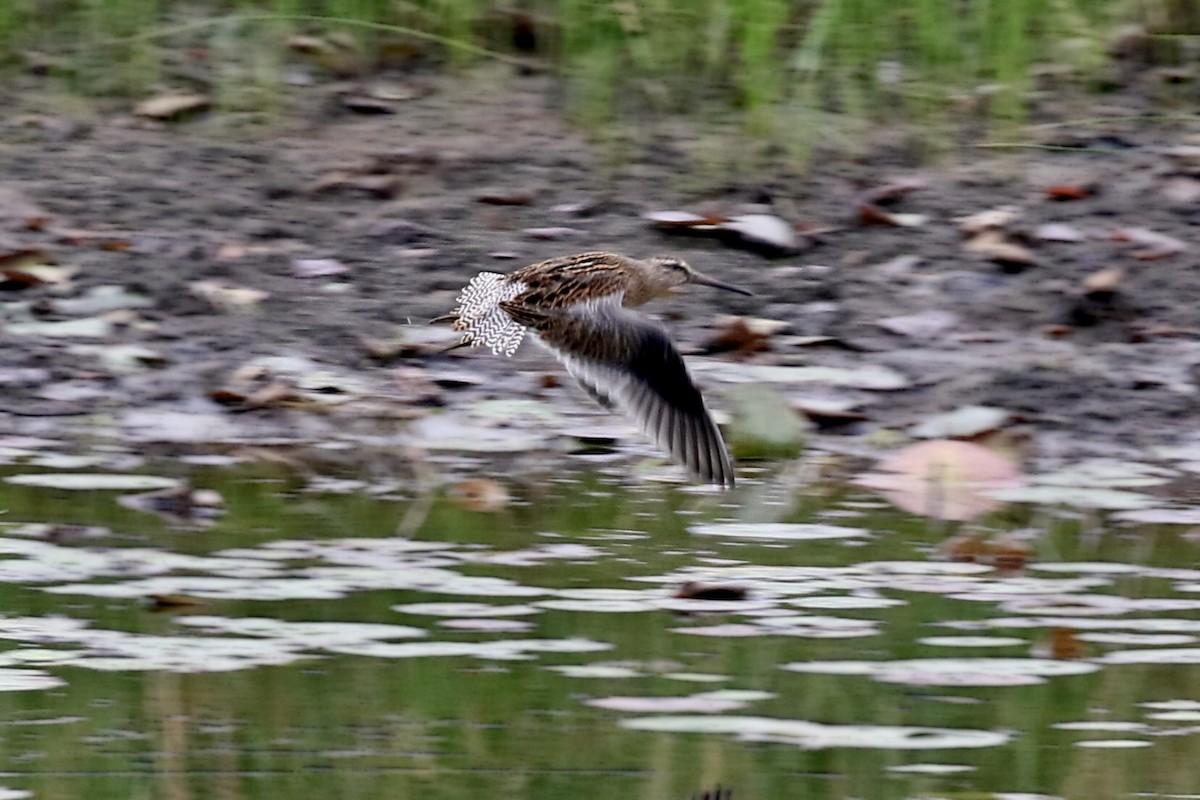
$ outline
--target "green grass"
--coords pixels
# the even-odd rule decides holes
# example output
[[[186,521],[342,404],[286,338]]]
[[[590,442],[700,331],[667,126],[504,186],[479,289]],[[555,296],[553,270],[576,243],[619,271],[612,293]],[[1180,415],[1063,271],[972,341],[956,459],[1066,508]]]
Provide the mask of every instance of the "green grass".
[[[738,121],[742,134],[798,151],[833,114],[868,125],[907,120],[933,127],[962,115],[964,108],[991,125],[1014,124],[1025,119],[1033,65],[1043,61],[1072,67],[1082,86],[1104,60],[1104,46],[1118,25],[1141,22],[1160,34],[1191,33],[1191,0],[524,0],[3,0],[0,9],[0,68],[17,69],[32,50],[49,57],[53,70],[74,92],[97,97],[139,96],[157,85],[210,84],[222,108],[246,109],[278,103],[291,34],[338,36],[337,45],[364,65],[389,48],[410,47],[427,63],[459,70],[480,59],[529,57],[514,48],[514,27],[531,20],[541,61],[562,78],[568,112],[591,128],[613,121],[655,119],[676,115]]]

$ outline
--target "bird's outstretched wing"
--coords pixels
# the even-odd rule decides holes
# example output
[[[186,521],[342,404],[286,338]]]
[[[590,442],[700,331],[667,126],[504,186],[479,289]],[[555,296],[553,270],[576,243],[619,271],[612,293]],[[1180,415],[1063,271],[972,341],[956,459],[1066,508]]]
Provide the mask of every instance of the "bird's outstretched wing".
[[[650,320],[621,306],[618,294],[550,312],[524,307],[516,303],[500,303],[500,307],[515,321],[535,329],[540,340],[554,351],[571,375],[594,397],[607,399],[631,415],[654,442],[695,475],[708,482],[733,487],[734,473],[724,442],[680,356],[663,329]]]

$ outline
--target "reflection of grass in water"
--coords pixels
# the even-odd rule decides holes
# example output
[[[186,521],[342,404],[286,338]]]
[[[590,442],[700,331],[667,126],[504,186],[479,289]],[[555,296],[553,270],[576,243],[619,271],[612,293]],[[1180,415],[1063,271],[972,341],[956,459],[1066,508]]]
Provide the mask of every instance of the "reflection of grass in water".
[[[940,0],[656,0],[652,2],[602,2],[598,0],[545,0],[525,5],[542,50],[565,76],[569,108],[591,128],[618,118],[636,119],[680,112],[705,116],[737,109],[744,131],[802,155],[822,127],[821,110],[875,122],[900,117],[943,127],[967,107],[979,118],[1011,122],[1023,118],[1031,65],[1039,58],[1086,69],[1099,63],[1101,41],[1119,21],[1147,20],[1170,26],[1169,0],[1138,4],[1114,0],[1017,0],[949,4]],[[210,80],[224,107],[254,109],[276,103],[288,34],[352,34],[352,49],[367,60],[389,41],[416,42],[429,54],[462,66],[487,51],[511,48],[511,30],[521,13],[479,0],[237,0],[188,3],[165,0],[10,0],[0,4],[0,60],[8,61],[20,51],[41,49],[65,57],[60,66],[76,89],[92,95],[140,94],[163,76],[170,83]],[[208,58],[188,65],[189,49],[206,48]]]

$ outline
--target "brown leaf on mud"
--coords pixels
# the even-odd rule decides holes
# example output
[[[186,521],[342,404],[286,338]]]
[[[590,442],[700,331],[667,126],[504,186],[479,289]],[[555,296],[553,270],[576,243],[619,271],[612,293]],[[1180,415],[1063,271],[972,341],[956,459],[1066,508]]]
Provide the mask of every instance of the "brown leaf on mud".
[[[1004,229],[1014,222],[1020,215],[1019,210],[1011,206],[1003,206],[954,219],[960,230],[965,233],[973,236],[992,229]]]
[[[895,202],[915,191],[927,188],[929,182],[920,178],[908,178],[895,181],[866,191],[862,196],[863,202],[873,205],[887,205]]]
[[[71,285],[71,280],[77,273],[77,269],[50,265],[43,263],[33,263],[23,267],[9,268],[0,268],[0,289],[7,290],[17,290],[42,285],[48,285],[56,287],[56,291],[62,292],[68,290]]]
[[[0,254],[0,290],[21,290],[51,282],[39,273],[39,267],[45,266],[47,255],[39,248],[24,248]]]
[[[790,324],[782,321],[731,316],[725,316],[717,319],[715,335],[702,346],[702,353],[711,354],[730,352],[742,358],[769,350],[771,337],[787,329]]]
[[[346,109],[355,113],[366,115],[390,115],[396,113],[395,105],[391,102],[363,94],[347,94],[339,96],[339,103]]]
[[[389,174],[367,173],[349,169],[336,169],[323,174],[306,187],[306,192],[310,194],[320,194],[336,192],[345,190],[358,191],[378,199],[393,199],[403,191],[404,183],[400,176]]]
[[[265,291],[237,285],[221,279],[206,279],[189,283],[188,287],[192,294],[205,300],[219,310],[227,312],[252,312],[270,295]]]
[[[317,278],[343,274],[349,271],[348,267],[338,260],[329,258],[320,258],[318,259],[294,259],[291,264],[293,277],[302,278]]]
[[[937,309],[906,315],[885,318],[877,321],[876,325],[892,333],[920,340],[928,340],[937,338],[953,329],[959,323],[959,316],[951,312]]]
[[[1162,192],[1167,199],[1182,205],[1194,203],[1200,200],[1200,180],[1190,177],[1173,177],[1165,182],[1162,188]]]
[[[30,231],[40,231],[52,220],[48,212],[16,188],[8,186],[0,186],[0,225],[6,228],[23,229]]]
[[[876,466],[877,472],[863,474],[854,480],[856,484],[877,490],[903,510],[943,520],[967,520],[996,509],[1001,503],[985,495],[986,491],[1024,486],[1024,480],[1013,462],[981,446],[954,440],[938,440],[908,446],[886,458]]]
[[[1112,240],[1120,242],[1126,242],[1141,245],[1143,249],[1131,251],[1129,255],[1138,260],[1156,260],[1173,256],[1188,250],[1188,245],[1183,241],[1171,236],[1140,227],[1118,229],[1112,235]]]
[[[476,200],[484,204],[508,206],[523,206],[531,204],[535,197],[535,192],[530,189],[488,189],[476,194]]]
[[[684,211],[657,211],[644,214],[643,218],[653,223],[655,227],[662,229],[712,228],[726,222],[728,218],[717,216],[704,216]]]
[[[1085,277],[1082,283],[1082,288],[1085,294],[1095,297],[1100,296],[1110,296],[1114,294],[1125,277],[1125,270],[1120,267],[1109,267],[1095,272]]]
[[[858,212],[859,220],[862,225],[898,225],[893,216],[888,212],[879,206],[869,203],[863,203],[858,206]]]
[[[1093,194],[1092,187],[1063,184],[1050,185],[1045,191],[1048,200],[1063,201],[1085,199]]]
[[[294,407],[306,405],[305,399],[290,382],[279,379],[274,379],[262,385],[255,387],[238,380],[236,374],[230,385],[213,390],[209,395],[210,399],[235,411],[246,411],[282,407]]]
[[[868,419],[867,414],[858,410],[859,401],[851,399],[800,397],[792,400],[793,407],[821,429],[836,428]]]
[[[195,93],[167,93],[140,102],[135,108],[134,112],[137,116],[162,121],[177,120],[189,115],[201,112],[211,107],[211,100],[206,95]]]
[[[213,257],[217,261],[226,261],[237,260],[245,257],[249,252],[248,247],[242,243],[234,242],[227,242],[219,246]]]
[[[986,229],[967,241],[964,245],[965,250],[981,254],[990,260],[999,264],[1012,267],[1026,267],[1037,263],[1036,256],[1027,248],[1022,245],[1008,239],[1003,231],[995,229]]]
[[[1060,223],[1047,223],[1038,226],[1033,233],[1034,238],[1042,241],[1066,243],[1075,243],[1085,241],[1087,237],[1083,232],[1072,226]]]
[[[555,241],[575,236],[583,232],[581,230],[565,227],[537,227],[524,229],[523,233],[530,238],[538,240]]]
[[[122,252],[132,248],[133,242],[129,234],[115,231],[97,231],[82,229],[56,228],[51,231],[59,242],[73,246],[83,246],[94,247],[111,252]]]
[[[795,253],[799,248],[800,242],[794,226],[777,216],[770,214],[747,214],[729,218],[719,225],[719,229],[735,233],[745,245],[782,253]]]
[[[487,513],[493,513],[503,510],[512,499],[504,485],[492,479],[481,478],[462,481],[452,486],[450,490],[450,496],[460,505],[472,511]]]

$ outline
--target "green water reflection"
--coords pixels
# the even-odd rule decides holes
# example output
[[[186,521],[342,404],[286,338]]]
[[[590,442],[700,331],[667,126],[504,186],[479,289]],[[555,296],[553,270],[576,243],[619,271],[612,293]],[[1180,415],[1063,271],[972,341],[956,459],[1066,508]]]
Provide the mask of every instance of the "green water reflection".
[[[882,592],[907,603],[890,608],[818,612],[880,621],[877,635],[847,639],[695,637],[672,629],[734,620],[726,614],[687,619],[662,608],[632,614],[546,610],[520,638],[584,638],[612,645],[606,652],[538,654],[524,662],[454,657],[398,659],[335,655],[223,673],[111,672],[57,665],[46,669],[68,683],[57,689],[0,693],[0,785],[29,790],[38,798],[582,798],[684,798],[720,782],[743,798],[831,798],[986,797],[997,791],[1095,798],[1196,792],[1200,739],[1182,723],[1155,723],[1140,702],[1200,698],[1200,668],[1186,665],[1113,666],[1032,686],[957,689],[881,683],[859,676],[800,674],[779,669],[782,663],[828,659],[890,659],[957,655],[1027,657],[1028,646],[967,653],[918,644],[923,637],[956,633],[938,623],[1008,616],[992,604],[921,593]],[[535,487],[512,486],[518,502],[495,514],[475,513],[439,497],[413,538],[490,551],[525,550],[556,543],[587,544],[600,554],[524,565],[462,563],[463,574],[500,577],[536,587],[644,589],[652,584],[629,582],[725,558],[769,566],[838,566],[870,561],[925,560],[946,531],[885,508],[866,508],[860,518],[831,520],[881,533],[865,539],[759,544],[689,535],[692,522],[737,515],[753,485],[725,499],[653,486],[630,491],[587,476]],[[71,544],[78,548],[148,547],[195,555],[275,541],[393,536],[413,499],[306,493],[303,479],[262,472],[195,470],[190,479],[224,494],[229,512],[207,531],[189,531],[117,505],[113,493],[58,491],[0,484],[4,525],[41,522],[106,526],[114,536]],[[619,724],[634,715],[587,706],[587,699],[614,696],[681,696],[721,688],[765,690],[775,695],[731,714],[829,722],[1011,731],[1007,745],[948,750],[819,749],[739,740],[725,735],[639,732]],[[457,597],[411,590],[361,591],[330,600],[222,601],[160,614],[136,599],[49,594],[37,586],[3,582],[0,593],[4,616],[67,615],[103,628],[146,634],[189,635],[179,614],[415,625],[451,641],[485,641],[515,634],[455,632],[438,627],[439,618],[399,614],[396,604],[437,601],[519,603],[532,598]],[[1196,547],[1170,529],[1108,531],[1101,523],[1008,512],[1001,523],[1042,527],[1041,558],[1059,561],[1112,561],[1159,567],[1196,567]],[[1167,580],[1130,574],[1099,590],[1127,597],[1182,597]],[[624,679],[567,677],[548,666],[633,661],[641,674]],[[783,521],[811,521],[846,498],[823,488],[799,499]],[[1077,720],[1142,721],[1155,733],[1101,734],[1052,727]],[[894,772],[893,767],[922,763],[967,765],[972,771],[940,776]],[[1131,738],[1151,742],[1141,749],[1087,749],[1076,744],[1090,738]],[[726,676],[720,683],[690,683],[667,675],[679,672]],[[1036,640],[1038,630],[1000,628],[985,633]],[[1193,620],[1198,612],[1170,612],[1159,616]]]

